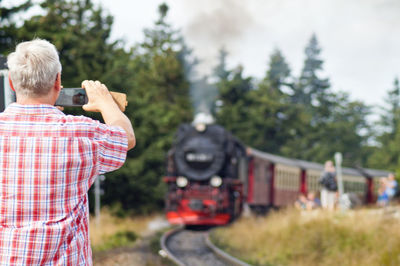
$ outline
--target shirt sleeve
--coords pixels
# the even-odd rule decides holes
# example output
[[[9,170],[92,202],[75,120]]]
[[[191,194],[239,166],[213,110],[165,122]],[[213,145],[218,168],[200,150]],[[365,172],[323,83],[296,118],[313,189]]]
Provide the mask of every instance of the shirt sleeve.
[[[121,167],[125,163],[128,147],[128,141],[126,132],[120,127],[114,126],[109,126],[98,122],[96,125],[94,142],[95,141],[99,148],[98,157],[98,164],[99,174],[103,174],[107,172],[113,171]]]

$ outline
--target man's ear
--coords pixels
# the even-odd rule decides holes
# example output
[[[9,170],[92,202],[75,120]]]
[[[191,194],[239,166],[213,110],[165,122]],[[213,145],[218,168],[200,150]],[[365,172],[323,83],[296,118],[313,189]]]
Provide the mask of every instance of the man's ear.
[[[57,73],[56,79],[54,84],[54,88],[58,91],[60,91],[62,87],[61,84],[61,74],[59,73]]]
[[[10,73],[8,73],[8,76],[9,84],[12,90],[15,92],[15,91],[11,78]]]

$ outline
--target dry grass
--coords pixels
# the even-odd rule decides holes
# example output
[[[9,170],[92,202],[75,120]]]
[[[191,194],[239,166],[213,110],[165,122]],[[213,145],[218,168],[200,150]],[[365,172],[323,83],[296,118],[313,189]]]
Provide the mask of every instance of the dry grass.
[[[141,217],[137,217],[119,218],[111,215],[107,209],[102,209],[100,217],[102,218],[98,224],[95,217],[91,217],[89,226],[90,230],[90,236],[91,244],[94,250],[102,249],[109,241],[111,239],[116,236],[119,237],[123,235],[127,235],[129,239],[132,239],[131,235],[133,234],[140,236],[148,232],[148,223],[156,217],[156,215],[150,216]]]
[[[320,211],[310,212],[300,212],[293,210],[287,210],[273,213],[267,217],[249,218],[243,218],[229,227],[219,229],[213,234],[212,238],[215,243],[230,253],[235,255],[254,265],[305,265],[309,266],[318,265],[339,265],[343,266],[368,265],[400,265],[400,219],[392,214],[386,214],[381,210],[366,210],[351,211],[344,213],[337,212],[333,213]]]

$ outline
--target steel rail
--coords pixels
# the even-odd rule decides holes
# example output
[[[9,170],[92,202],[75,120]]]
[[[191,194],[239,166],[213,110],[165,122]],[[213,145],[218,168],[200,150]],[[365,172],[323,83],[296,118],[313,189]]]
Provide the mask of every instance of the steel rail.
[[[167,247],[167,244],[166,244],[169,238],[176,234],[180,232],[185,229],[183,227],[179,227],[174,229],[173,229],[163,234],[160,240],[160,244],[163,252],[165,252],[165,257],[163,254],[162,256],[167,258],[169,259],[174,263],[179,266],[186,266],[186,265],[173,255]]]
[[[170,260],[177,265],[182,266],[187,265],[174,255],[168,247],[167,243],[171,237],[185,230],[182,226],[171,230],[163,234],[160,240],[160,245],[162,249],[160,252],[160,255]],[[250,265],[242,261],[223,251],[214,245],[211,241],[209,235],[210,232],[208,232],[205,238],[205,244],[215,256],[228,265],[239,266],[250,266]]]
[[[250,264],[248,264],[227,253],[220,249],[212,243],[208,234],[206,238],[206,244],[212,251],[217,256],[226,262],[230,265],[235,266],[250,266]]]

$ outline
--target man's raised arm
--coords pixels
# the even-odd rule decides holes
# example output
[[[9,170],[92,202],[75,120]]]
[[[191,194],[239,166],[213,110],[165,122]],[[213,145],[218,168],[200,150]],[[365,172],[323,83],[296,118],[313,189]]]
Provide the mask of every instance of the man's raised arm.
[[[105,123],[110,126],[119,126],[123,128],[127,134],[128,140],[128,150],[134,148],[136,141],[132,125],[130,121],[126,115],[120,110],[118,106],[114,101],[111,95],[106,86],[98,81],[92,81],[86,80],[82,82],[82,86],[86,91],[88,99],[88,103],[82,107],[86,111],[100,112],[101,113]]]

